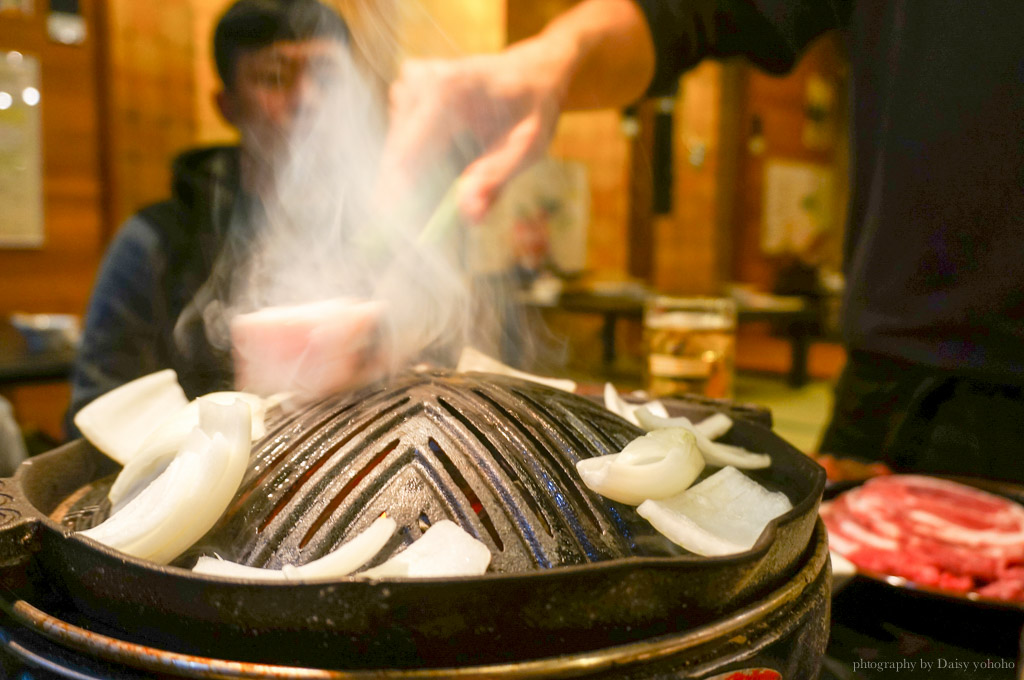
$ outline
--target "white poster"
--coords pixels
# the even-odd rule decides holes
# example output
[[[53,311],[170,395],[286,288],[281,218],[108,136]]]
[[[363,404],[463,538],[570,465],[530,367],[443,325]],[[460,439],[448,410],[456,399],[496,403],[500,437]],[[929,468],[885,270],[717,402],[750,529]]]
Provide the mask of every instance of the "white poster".
[[[586,169],[583,164],[546,157],[517,175],[505,188],[483,224],[471,231],[473,255],[470,259],[478,273],[500,271],[515,267],[536,273],[545,272],[574,274],[584,270],[586,263],[586,244],[590,205],[589,182]]]
[[[814,250],[821,237],[832,228],[831,204],[832,174],[828,166],[788,161],[769,161],[765,166],[763,213],[763,230],[761,236],[761,247],[763,252],[771,255],[792,254],[805,254]]]
[[[34,11],[34,0],[0,0],[0,13],[8,12],[15,13],[20,13],[26,15],[31,15]]]
[[[39,64],[35,58],[16,52],[0,53],[0,247],[40,247],[44,242],[43,205],[42,144],[40,110]]]

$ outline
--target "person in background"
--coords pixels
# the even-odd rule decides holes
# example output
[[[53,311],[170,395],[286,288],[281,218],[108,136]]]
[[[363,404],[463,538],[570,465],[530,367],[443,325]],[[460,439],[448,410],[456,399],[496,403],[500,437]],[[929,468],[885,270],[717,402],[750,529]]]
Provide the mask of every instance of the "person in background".
[[[645,95],[671,94],[681,73],[707,57],[743,56],[772,73],[786,72],[812,40],[830,29],[842,30],[848,43],[852,84],[851,199],[844,246],[845,291],[841,326],[849,360],[836,387],[833,415],[819,450],[832,454],[882,460],[894,469],[967,474],[1024,481],[1019,447],[1024,431],[1024,43],[1024,4],[1016,0],[930,0],[585,0],[550,23],[542,32],[499,53],[456,60],[409,63],[391,89],[392,125],[385,168],[413,183],[444,149],[446,139],[473,135],[482,153],[463,170],[458,201],[467,218],[479,219],[511,175],[537,157],[551,141],[560,112],[572,109],[625,106]]]
[[[213,35],[213,55],[223,87],[215,100],[224,118],[240,132],[239,146],[192,149],[174,160],[171,199],[142,209],[122,226],[107,251],[93,290],[71,382],[72,391],[66,426],[68,436],[77,436],[72,418],[82,407],[100,395],[138,377],[167,368],[174,369],[185,392],[190,398],[234,386],[231,353],[210,343],[194,298],[211,276],[219,254],[228,245],[244,250],[255,213],[261,209],[260,196],[271,187],[277,162],[285,150],[290,131],[303,107],[316,103],[318,83],[313,73],[330,66],[348,46],[350,32],[341,16],[318,0],[238,0],[221,16]]]

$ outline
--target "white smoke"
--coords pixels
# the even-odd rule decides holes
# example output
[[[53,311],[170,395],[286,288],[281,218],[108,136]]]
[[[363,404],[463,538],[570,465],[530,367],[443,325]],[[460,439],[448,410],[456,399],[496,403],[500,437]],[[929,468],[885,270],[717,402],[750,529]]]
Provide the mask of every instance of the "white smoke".
[[[453,362],[464,344],[475,344],[496,352],[510,343],[500,337],[504,331],[519,335],[518,319],[508,313],[513,303],[509,288],[491,277],[486,286],[471,290],[466,264],[467,232],[454,210],[452,184],[478,150],[469,138],[465,149],[455,149],[410,191],[379,175],[388,121],[380,75],[391,71],[390,65],[375,63],[366,48],[356,54],[345,49],[339,62],[316,66],[311,76],[316,92],[293,125],[284,153],[274,150],[274,181],[260,193],[262,209],[239,214],[246,224],[231,224],[231,235],[218,260],[213,276],[194,303],[205,323],[208,339],[223,350],[231,347],[230,327],[235,318],[265,309],[307,305],[304,309],[328,309],[307,304],[339,300],[372,301],[381,313],[372,338],[388,372],[416,359]],[[375,55],[400,54],[398,45],[379,45],[381,37],[398,33],[379,16],[361,24],[377,38]],[[262,356],[247,357],[248,362],[273,361],[274,351]],[[435,229],[423,230],[431,220]]]
[[[436,170],[428,183],[398,197],[378,174],[386,131],[386,117],[378,79],[346,49],[337,62],[314,63],[308,77],[312,91],[292,126],[285,150],[253,149],[256,140],[245,140],[258,155],[273,153],[274,179],[260,188],[259,209],[235,215],[246,224],[234,224],[208,285],[197,299],[210,341],[225,350],[231,345],[230,329],[233,318],[271,307],[285,307],[341,299],[376,302],[381,314],[371,339],[392,370],[431,351],[454,355],[465,341],[470,292],[461,260],[463,228],[453,211],[441,211],[447,218],[431,239],[420,234],[441,203],[461,164],[456,161]],[[254,356],[249,361],[271,360],[271,356]]]

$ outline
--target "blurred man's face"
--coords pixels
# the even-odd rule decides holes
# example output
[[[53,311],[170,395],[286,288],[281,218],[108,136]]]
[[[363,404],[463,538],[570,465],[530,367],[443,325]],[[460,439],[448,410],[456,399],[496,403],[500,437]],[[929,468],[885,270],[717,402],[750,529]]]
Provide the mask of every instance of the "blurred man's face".
[[[345,47],[334,39],[319,38],[299,42],[281,41],[261,49],[242,53],[236,63],[234,86],[218,95],[218,104],[226,119],[241,131],[243,146],[248,152],[259,158],[271,160],[283,149],[301,112],[317,105],[330,81],[339,76]]]

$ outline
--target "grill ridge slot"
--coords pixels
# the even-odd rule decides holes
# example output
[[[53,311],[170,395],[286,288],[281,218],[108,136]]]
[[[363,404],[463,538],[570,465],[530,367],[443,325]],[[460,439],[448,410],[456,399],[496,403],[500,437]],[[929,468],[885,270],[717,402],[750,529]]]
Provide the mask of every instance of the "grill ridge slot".
[[[550,470],[560,483],[566,494],[572,496],[569,505],[574,505],[582,510],[583,518],[600,532],[604,533],[603,526],[592,509],[589,499],[580,490],[570,474],[562,467],[555,465]],[[490,403],[522,433],[537,450],[548,450],[526,424],[502,404],[488,395],[482,395]],[[589,553],[594,549],[586,537],[585,532],[580,532]],[[543,458],[538,458],[538,464],[546,468]]]
[[[529,395],[517,390],[510,391],[523,399],[539,412],[546,414],[550,425],[556,430],[566,436],[571,443],[570,450],[584,451],[588,450],[576,435],[586,438],[588,432],[592,438],[599,438],[608,443],[607,452],[612,453],[621,450],[628,442],[628,438],[621,442],[615,442],[603,432],[602,428],[594,428],[591,423],[578,416],[577,414],[567,410],[561,400],[553,400],[550,409],[539,403]],[[626,522],[618,508],[613,504],[608,504],[608,516],[619,532],[631,545],[636,546],[636,541],[632,527]],[[604,412],[603,407],[597,407],[602,417],[609,418],[612,414]],[[568,423],[573,423],[584,431],[578,432],[573,430]],[[573,460],[567,460],[566,456],[560,454],[559,459],[573,465]],[[581,493],[589,499],[589,494],[581,489]],[[588,503],[587,508],[593,507]]]
[[[540,521],[547,535],[553,537],[555,536],[555,530],[545,513],[534,483],[532,478],[525,476],[511,464],[499,448],[470,421],[457,412],[452,413],[483,442],[486,448],[509,477],[510,481],[521,491],[522,497],[529,509]],[[486,397],[482,390],[474,389],[473,393],[495,408],[495,401]],[[541,473],[547,476],[542,467]]]
[[[510,482],[520,490],[522,497],[532,514],[539,520],[548,536],[554,536],[554,530],[542,508],[531,479],[523,476],[522,472],[510,463],[500,450],[482,430],[460,412],[442,399],[438,399],[439,403],[483,444],[508,478]],[[472,390],[479,396],[483,397],[478,390]]]
[[[327,414],[328,418],[334,417],[355,406],[355,404],[350,404],[335,412],[336,405],[326,402],[322,402],[314,410],[305,412],[299,410],[289,413],[284,410],[281,405],[275,407],[279,415],[272,426],[268,425],[266,433],[260,441],[264,442],[274,440],[296,425],[300,419],[319,418]]]
[[[324,464],[353,439],[384,418],[391,412],[407,403],[409,398],[405,397],[379,412],[354,429],[341,439],[331,444],[295,481],[282,496],[268,515],[257,529],[257,533],[262,533],[292,499],[320,469]]]
[[[311,436],[305,432],[316,430],[354,408],[356,404],[345,404],[340,406],[327,402],[322,402],[306,412],[300,410],[296,414],[288,416],[285,421],[272,434],[264,436],[259,445],[263,450],[253,467],[252,474],[260,474],[262,464],[272,468],[280,463],[278,451],[281,446],[286,446],[290,443],[294,446],[300,445]],[[289,442],[289,437],[293,431],[298,432],[300,438],[293,442]]]
[[[479,533],[476,529],[464,503],[465,499],[460,489],[458,496],[453,490],[448,482],[451,478],[444,472],[443,467],[437,466],[438,460],[432,453],[428,456],[420,447],[413,449],[413,456],[421,468],[422,472],[430,481],[444,504],[444,509],[449,519],[469,531],[468,527],[472,527],[472,534],[479,539]],[[426,512],[420,512],[421,517]],[[418,521],[413,523],[418,526]]]
[[[428,440],[428,446],[436,458],[464,495],[499,551],[504,551],[504,544],[494,524],[482,502],[471,486],[445,451],[432,436]]]
[[[334,512],[327,516],[321,529],[311,535],[305,550],[298,547],[299,535],[306,528],[297,526],[293,533],[287,537],[286,542],[290,551],[267,556],[263,559],[269,560],[275,557],[284,563],[288,557],[296,563],[304,563],[328,554],[359,533],[357,526],[367,527],[380,516],[388,516],[400,521],[400,507],[395,511],[388,507],[381,507],[372,503],[381,490],[381,480],[387,478],[389,469],[403,467],[415,457],[415,449],[401,443],[378,464],[373,472],[366,475],[361,483],[357,484]],[[389,542],[382,551],[387,553]],[[309,514],[320,511],[315,508]]]
[[[481,393],[476,394],[488,409],[479,411],[493,421],[504,422],[508,441],[523,452],[522,461],[530,475],[518,475],[520,479],[543,485],[547,492],[544,507],[548,507],[560,525],[569,529],[558,537],[553,526],[540,508],[529,507],[533,514],[541,518],[545,527],[552,527],[550,538],[555,538],[560,546],[572,540],[576,548],[571,551],[582,550],[591,559],[596,559],[601,553],[589,536],[585,517],[583,522],[571,505],[573,495],[565,493],[564,482],[542,460],[551,453],[540,446],[538,440],[531,436],[515,416]],[[535,550],[535,558],[545,566],[550,566],[549,551],[536,544],[534,524],[516,514],[520,533],[529,540],[531,546],[538,546]],[[501,458],[500,447],[488,438],[481,435],[494,457]],[[472,430],[477,430],[466,416],[454,409],[450,409],[452,414]],[[596,528],[599,535],[604,533],[601,524],[594,521],[589,528]],[[591,514],[591,507],[585,506],[582,512]],[[529,455],[531,447],[537,455]],[[514,502],[507,507],[515,508]],[[561,551],[558,546],[552,550]]]
[[[580,413],[568,407],[568,402],[564,399],[553,399],[549,406],[548,411],[558,424],[572,423],[580,436],[591,440],[604,442],[604,448],[607,453],[612,454],[622,451],[632,437],[623,437],[621,429],[604,427],[595,427],[596,421],[585,420]],[[603,403],[600,406],[591,401],[595,414],[600,414],[599,418],[604,420],[604,424],[609,424],[613,422],[622,422],[626,420],[605,409]],[[642,428],[637,428],[636,432],[643,432]],[[610,434],[612,430],[616,431],[614,435]],[[530,395],[524,395],[528,400]],[[553,408],[558,413],[552,413]]]
[[[206,538],[202,549],[250,566],[269,567],[303,563],[327,553],[385,511],[403,528],[391,546],[418,535],[446,517],[487,544],[493,555],[491,572],[506,573],[593,562],[635,554],[653,555],[671,552],[664,540],[629,508],[596,496],[583,487],[573,468],[577,460],[620,449],[639,430],[585,398],[498,376],[477,377],[440,371],[407,373],[393,378],[384,389],[352,395],[339,394],[308,406],[254,446],[243,504],[233,499],[232,514],[224,516]]]
[[[498,478],[491,481],[491,490],[500,497],[508,524],[514,527],[522,541],[529,549],[529,555],[532,563],[546,568],[551,566],[549,548],[545,546],[531,518],[535,516],[540,517],[542,525],[550,526],[546,518],[533,509],[527,499],[527,509],[522,508],[516,499],[521,497],[529,499],[529,493],[522,493],[521,485],[516,487],[520,494],[515,494]],[[468,417],[442,397],[437,397],[436,402],[464,428],[468,430],[475,443],[481,443],[493,457],[498,455],[497,448],[492,440],[476,428]],[[452,436],[462,440],[466,440],[466,433],[462,430],[453,427],[451,421],[442,421],[441,425],[452,432]],[[489,476],[495,476],[497,472],[489,463],[481,467],[488,472]],[[476,409],[482,417],[494,420],[494,414],[480,409]],[[513,473],[522,485],[527,479],[522,474]],[[509,441],[514,441],[514,437],[509,437]],[[530,516],[525,515],[529,510]]]
[[[621,450],[627,442],[614,441],[602,428],[593,427],[593,422],[587,422],[577,413],[567,410],[562,400],[554,400],[549,404],[542,404],[530,395],[518,390],[511,390],[511,392],[528,403],[534,408],[546,414],[552,425],[572,440],[573,446],[581,450],[586,450],[582,440],[600,440],[605,442],[608,453],[613,453]],[[613,415],[601,406],[594,405],[604,418]],[[568,423],[573,423],[576,428],[568,427]]]
[[[562,414],[553,412],[551,408],[540,403],[529,395],[518,391],[512,391],[513,395],[523,400],[533,409],[535,414],[540,414],[544,416],[544,423],[549,426],[542,429],[542,434],[564,469],[572,468],[575,472],[575,460],[566,454],[566,450],[580,450],[585,448],[584,440],[573,429],[565,426],[561,419]],[[569,476],[575,478],[570,470]],[[579,489],[579,484],[574,485]]]
[[[230,515],[235,513],[247,500],[253,492],[263,484],[266,479],[288,459],[291,454],[316,435],[323,435],[319,428],[354,407],[355,404],[349,404],[339,409],[325,409],[326,413],[318,409],[311,414],[307,413],[304,417],[297,416],[289,423],[288,428],[299,427],[299,437],[294,441],[283,440],[276,446],[270,448],[260,457],[265,459],[272,457],[271,462],[260,472],[258,460],[254,466],[254,477],[250,480],[243,480],[240,490],[236,495],[235,500],[225,514]],[[316,420],[312,425],[308,424],[308,420]],[[306,427],[306,432],[302,431],[302,427]]]
[[[303,549],[317,532],[347,497],[377,466],[381,464],[388,455],[398,448],[401,440],[395,439],[386,446],[363,467],[357,474],[353,476],[331,500],[313,522],[299,543],[299,549]]]
[[[272,546],[279,545],[285,550],[297,550],[299,523],[319,512],[318,503],[331,486],[331,480],[336,478],[343,479],[349,474],[349,467],[365,452],[371,451],[396,437],[391,425],[402,420],[409,413],[404,411],[394,415],[361,439],[353,448],[350,441],[348,451],[343,444],[339,448],[344,453],[327,457],[328,465],[319,472],[315,479],[322,480],[326,478],[326,484],[319,488],[313,484],[309,484],[292,498],[286,506],[287,516],[295,520],[296,524],[291,525],[286,521],[268,525],[267,530],[261,534],[256,534],[260,542],[254,544],[247,559],[250,565],[264,565],[270,554],[277,553],[280,557],[283,553]],[[412,413],[422,409],[414,405]],[[397,438],[401,439],[404,435],[398,434]]]
[[[622,450],[631,439],[625,436],[619,441],[614,441],[612,437],[604,433],[603,428],[594,428],[591,421],[587,421],[574,412],[568,409],[564,403],[560,401],[552,402],[552,407],[557,409],[558,413],[550,413],[553,422],[558,427],[564,427],[571,437],[576,439],[571,429],[565,424],[570,423],[575,424],[581,436],[586,437],[588,433],[595,439],[599,438],[607,443],[606,453],[613,453]],[[607,515],[618,530],[619,534],[627,540],[634,548],[639,549],[633,527],[625,519],[616,503],[607,503]],[[603,407],[598,407],[601,411],[601,416],[610,420],[614,418],[614,414],[610,412],[605,413]],[[579,448],[581,452],[586,448]],[[529,396],[523,395],[528,400]]]
[[[268,524],[266,530],[261,534],[255,532],[244,563],[254,566],[264,566],[275,556],[281,559],[298,559],[300,536],[304,536],[309,524],[322,510],[324,501],[352,472],[359,468],[359,462],[390,440],[396,438],[396,433],[385,428],[373,430],[373,436],[363,437],[354,447],[342,448],[340,453],[328,458],[328,463],[315,477],[317,482],[306,484],[282,510],[282,519]],[[265,516],[269,501],[261,509],[257,508],[255,522]],[[343,534],[348,529],[346,525],[339,528]],[[318,557],[324,554],[314,552],[313,556]],[[398,433],[397,438],[401,439],[403,435]],[[314,546],[315,550],[322,549]]]
[[[621,436],[621,430],[614,430],[618,433],[615,437],[605,434],[604,429],[612,430],[614,428],[593,428],[593,421],[587,421],[570,409],[563,401],[553,402],[552,407],[557,409],[558,413],[553,414],[555,422],[561,426],[567,423],[574,423],[582,436],[586,437],[588,432],[595,439],[599,438],[607,443],[606,454],[621,451],[633,438],[629,436]],[[645,554],[644,549],[637,542],[635,525],[631,524],[623,515],[619,504],[611,502],[606,504],[607,511],[606,515],[616,527],[620,535],[624,537],[639,554]],[[602,407],[598,407],[601,411],[601,416],[611,422],[621,419],[610,412],[605,413]],[[587,449],[578,449],[585,452]]]

